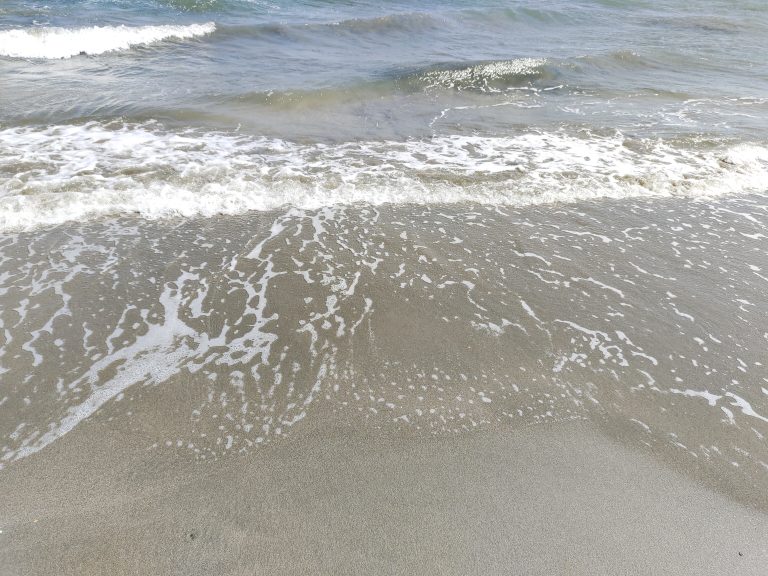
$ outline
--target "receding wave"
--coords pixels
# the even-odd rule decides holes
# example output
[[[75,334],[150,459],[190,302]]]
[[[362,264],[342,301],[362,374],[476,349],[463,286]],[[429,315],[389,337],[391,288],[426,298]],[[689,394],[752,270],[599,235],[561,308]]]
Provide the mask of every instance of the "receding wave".
[[[135,46],[149,44],[171,39],[187,39],[210,34],[215,30],[215,24],[210,22],[184,26],[168,25],[129,27],[125,26],[99,26],[69,29],[50,27],[31,28],[0,31],[0,56],[39,59],[57,59],[68,58],[82,54],[93,55],[129,49]]]
[[[721,145],[702,148],[656,140],[630,139],[619,133],[599,136],[585,132],[537,131],[506,137],[450,136],[404,141],[369,141],[338,144],[302,144],[232,133],[193,130],[169,131],[153,123],[113,126],[96,123],[47,127],[19,127],[0,130],[0,230],[12,230],[116,214],[137,214],[145,218],[229,214],[253,210],[271,210],[287,205],[311,208],[337,204],[430,203],[471,202],[498,205],[516,205],[658,195],[709,195],[757,190],[764,193],[768,174],[768,147],[756,144]]]

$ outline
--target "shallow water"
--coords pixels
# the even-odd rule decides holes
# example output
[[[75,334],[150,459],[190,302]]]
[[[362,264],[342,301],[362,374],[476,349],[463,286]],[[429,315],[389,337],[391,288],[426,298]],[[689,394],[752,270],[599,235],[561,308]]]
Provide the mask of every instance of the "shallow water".
[[[768,373],[764,351],[768,343],[768,202],[768,64],[764,59],[768,10],[759,2],[703,2],[693,14],[683,2],[433,2],[420,4],[343,2],[4,2],[0,11],[0,462],[4,467],[44,449],[90,418],[146,431],[146,450],[171,452],[193,461],[256,451],[313,418],[340,418],[370,430],[392,428],[437,435],[572,419],[596,421],[610,435],[650,451],[760,506],[768,477]]]
[[[606,200],[559,206],[517,208],[477,205],[338,207],[156,222],[125,218],[7,235],[2,244],[3,326],[7,338],[1,359],[5,382],[2,461],[8,463],[40,451],[90,417],[116,418],[127,426],[151,426],[147,449],[178,451],[196,460],[251,452],[317,414],[339,413],[363,426],[406,428],[415,433],[449,434],[492,426],[521,426],[570,419],[590,419],[634,443],[643,444],[693,470],[719,471],[736,483],[760,486],[768,470],[764,438],[768,430],[768,377],[763,350],[768,341],[765,234],[768,205],[764,194],[708,201],[680,199]]]

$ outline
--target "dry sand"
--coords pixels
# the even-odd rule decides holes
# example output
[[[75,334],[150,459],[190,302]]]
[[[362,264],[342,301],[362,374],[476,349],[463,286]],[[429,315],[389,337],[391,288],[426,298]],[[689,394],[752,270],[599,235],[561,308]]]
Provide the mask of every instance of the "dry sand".
[[[190,462],[143,448],[141,439],[119,434],[106,422],[88,422],[47,449],[0,471],[0,571],[1,575],[340,574],[745,574],[763,575],[768,565],[768,517],[661,465],[651,454],[626,448],[584,421],[547,424],[520,430],[493,430],[432,439],[401,434],[367,435],[343,426],[309,425],[249,456],[225,458],[216,462]]]

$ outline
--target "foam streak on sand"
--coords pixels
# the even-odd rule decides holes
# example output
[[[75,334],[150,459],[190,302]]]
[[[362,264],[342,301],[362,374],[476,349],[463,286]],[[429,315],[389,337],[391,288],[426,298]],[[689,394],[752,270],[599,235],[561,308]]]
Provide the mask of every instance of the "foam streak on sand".
[[[41,59],[53,59],[70,58],[81,54],[96,55],[114,51],[127,50],[134,46],[154,43],[169,39],[187,39],[210,34],[215,31],[215,23],[209,22],[202,24],[195,24],[186,26],[166,25],[130,27],[126,26],[99,26],[80,28],[34,28],[0,31],[0,56]]]

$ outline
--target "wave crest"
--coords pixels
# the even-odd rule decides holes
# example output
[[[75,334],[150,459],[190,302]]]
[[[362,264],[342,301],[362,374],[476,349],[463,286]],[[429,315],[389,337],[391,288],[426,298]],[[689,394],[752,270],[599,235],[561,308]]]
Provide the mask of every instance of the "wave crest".
[[[39,59],[55,59],[70,58],[81,54],[94,55],[115,51],[126,50],[134,46],[154,43],[170,39],[187,39],[213,33],[216,25],[212,22],[207,23],[183,26],[175,25],[166,25],[131,27],[125,26],[98,26],[72,29],[64,28],[34,28],[0,31],[0,56]]]

